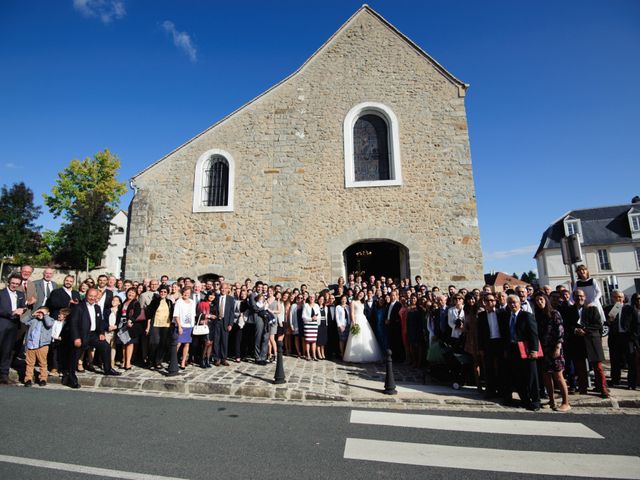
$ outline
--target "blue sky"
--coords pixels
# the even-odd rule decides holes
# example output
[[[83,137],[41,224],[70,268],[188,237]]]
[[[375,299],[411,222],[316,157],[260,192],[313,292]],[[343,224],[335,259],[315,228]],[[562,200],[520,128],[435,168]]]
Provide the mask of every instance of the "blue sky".
[[[5,0],[0,3],[0,185],[24,181],[42,204],[42,194],[49,192],[59,171],[73,158],[83,158],[107,147],[122,158],[121,181],[130,177],[294,71],[361,6],[361,2],[346,0],[300,1],[93,0]],[[569,209],[626,203],[640,192],[638,177],[638,152],[640,97],[635,84],[640,76],[640,1],[577,1],[426,1],[380,0],[369,4],[461,80],[471,84],[466,100],[485,270],[520,271],[536,268],[531,256],[545,228]],[[57,228],[57,222],[46,212],[39,221],[46,228]],[[121,201],[125,210],[131,198],[130,192]]]

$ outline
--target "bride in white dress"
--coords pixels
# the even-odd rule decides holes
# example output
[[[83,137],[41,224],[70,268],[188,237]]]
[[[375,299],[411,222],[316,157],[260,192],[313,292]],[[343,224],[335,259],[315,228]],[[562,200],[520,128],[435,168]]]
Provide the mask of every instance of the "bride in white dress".
[[[347,362],[358,363],[370,363],[382,361],[382,354],[381,350],[364,313],[364,306],[363,299],[365,295],[364,291],[359,291],[351,305],[351,313],[352,325],[357,323],[360,327],[360,332],[356,335],[350,332],[344,354],[343,360]]]

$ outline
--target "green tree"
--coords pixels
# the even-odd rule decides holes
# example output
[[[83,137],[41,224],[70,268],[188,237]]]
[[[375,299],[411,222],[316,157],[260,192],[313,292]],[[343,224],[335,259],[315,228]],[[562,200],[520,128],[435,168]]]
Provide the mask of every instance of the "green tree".
[[[65,264],[77,270],[86,268],[90,269],[100,264],[104,252],[108,245],[110,226],[110,221],[113,215],[113,210],[107,206],[105,199],[99,193],[89,193],[82,204],[78,204],[77,208],[70,213],[69,223],[64,224],[61,228],[60,235],[62,248],[57,251],[56,260],[60,263]]]
[[[116,175],[121,165],[120,160],[107,149],[87,158],[82,161],[75,159],[70,162],[69,166],[59,173],[51,195],[44,195],[45,202],[51,212],[56,218],[62,215],[69,221],[80,205],[85,205],[89,202],[95,201],[95,196],[91,201],[87,197],[91,194],[95,194],[104,201],[106,206],[113,212],[118,208],[120,198],[126,191],[126,184],[117,180]]]
[[[36,254],[39,248],[40,240],[39,231],[41,227],[36,225],[35,221],[41,215],[41,207],[34,205],[34,198],[33,191],[22,182],[13,184],[10,188],[3,186],[0,192],[0,257],[19,257],[24,258]]]
[[[66,221],[62,226],[59,233],[59,247],[55,253],[56,261],[76,269],[92,268],[100,263],[103,254],[108,245],[110,221],[119,205],[119,199],[126,191],[126,184],[118,181],[116,177],[121,164],[117,156],[112,154],[107,149],[83,160],[72,160],[67,168],[60,172],[50,195],[44,195],[46,204],[55,217],[63,216]]]
[[[530,284],[534,284],[537,279],[537,276],[535,272],[531,270],[527,272],[523,272],[521,276],[520,275],[520,280],[524,281]]]

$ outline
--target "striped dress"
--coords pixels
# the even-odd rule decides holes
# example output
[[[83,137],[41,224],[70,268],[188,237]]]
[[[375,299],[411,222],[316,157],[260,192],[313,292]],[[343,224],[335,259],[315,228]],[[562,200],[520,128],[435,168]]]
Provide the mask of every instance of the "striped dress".
[[[304,338],[307,343],[314,343],[317,341],[319,321],[319,306],[314,303],[313,305],[307,304],[304,305],[302,317],[304,324]],[[315,321],[311,318],[314,316],[316,317]]]

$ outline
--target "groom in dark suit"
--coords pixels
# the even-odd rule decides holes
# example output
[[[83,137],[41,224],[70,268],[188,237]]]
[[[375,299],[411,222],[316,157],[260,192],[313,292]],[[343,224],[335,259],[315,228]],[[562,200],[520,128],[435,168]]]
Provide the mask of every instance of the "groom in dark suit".
[[[11,363],[11,354],[15,344],[21,315],[26,311],[25,296],[24,292],[18,290],[22,283],[22,277],[18,274],[10,274],[6,289],[0,290],[0,384],[9,384],[10,382],[8,377]]]
[[[400,315],[401,305],[398,290],[394,290],[391,294],[391,301],[386,310],[385,315],[385,325],[387,329],[387,337],[389,340],[389,346],[392,351],[392,356],[394,361],[403,362],[405,359],[405,353],[402,338],[402,332]],[[384,352],[385,358],[386,356],[386,352]]]
[[[111,348],[105,340],[105,324],[103,320],[101,308],[97,303],[99,293],[98,289],[93,288],[87,291],[86,298],[74,308],[70,316],[68,333],[72,348],[72,352],[67,370],[67,374],[63,379],[63,383],[72,388],[79,388],[76,372],[78,361],[88,348],[95,348],[95,354],[101,358],[104,374],[116,376],[121,375],[111,367]]]
[[[222,284],[222,290],[221,294],[218,298],[215,310],[216,318],[213,323],[213,349],[214,365],[219,366],[221,365],[228,366],[227,358],[228,346],[228,336],[234,323],[234,314],[235,298],[229,295],[230,289],[228,283]]]

